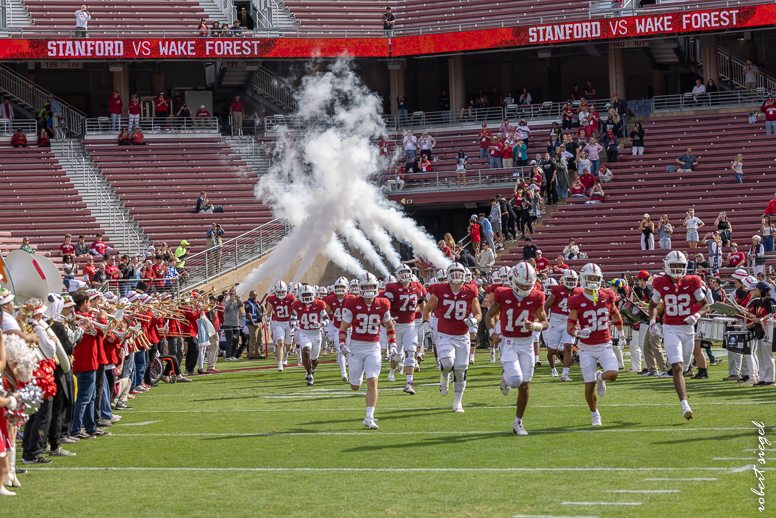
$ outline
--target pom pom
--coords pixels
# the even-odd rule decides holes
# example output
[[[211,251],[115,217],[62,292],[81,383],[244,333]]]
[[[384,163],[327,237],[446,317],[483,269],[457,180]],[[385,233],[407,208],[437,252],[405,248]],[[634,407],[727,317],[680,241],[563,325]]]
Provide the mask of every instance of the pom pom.
[[[19,381],[24,382],[30,382],[33,378],[33,373],[38,368],[37,359],[34,350],[29,347],[23,338],[14,334],[5,334],[4,339],[8,363],[16,363],[19,373]]]

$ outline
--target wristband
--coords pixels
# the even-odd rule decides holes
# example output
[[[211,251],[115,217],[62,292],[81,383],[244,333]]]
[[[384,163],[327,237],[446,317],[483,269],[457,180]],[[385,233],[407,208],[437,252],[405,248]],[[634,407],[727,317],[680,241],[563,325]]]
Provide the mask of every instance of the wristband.
[[[492,328],[488,330],[489,337],[492,337],[495,332],[495,330],[496,329]]]
[[[389,345],[396,346],[397,344],[396,338],[394,337],[391,338],[390,337],[388,341]]]
[[[537,322],[533,322],[532,325],[532,331],[535,332],[540,332],[543,330],[543,326],[541,323]]]
[[[651,319],[649,324],[652,325],[656,324],[656,319]]]

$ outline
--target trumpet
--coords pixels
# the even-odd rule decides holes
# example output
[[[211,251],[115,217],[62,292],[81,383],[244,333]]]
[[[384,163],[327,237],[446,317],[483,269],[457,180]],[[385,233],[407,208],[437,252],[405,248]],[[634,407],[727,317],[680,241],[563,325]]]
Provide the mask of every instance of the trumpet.
[[[147,316],[147,315],[135,312],[131,313],[130,312],[127,316],[147,323],[151,321],[150,317]]]

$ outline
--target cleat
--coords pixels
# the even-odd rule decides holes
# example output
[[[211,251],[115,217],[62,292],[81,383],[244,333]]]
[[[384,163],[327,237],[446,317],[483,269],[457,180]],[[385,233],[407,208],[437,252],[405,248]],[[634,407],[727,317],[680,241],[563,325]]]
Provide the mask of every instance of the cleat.
[[[313,377],[309,374],[306,374],[305,379],[307,381],[308,381]]]
[[[461,404],[459,402],[458,404],[453,406],[453,412],[458,413],[463,413],[465,412]]]
[[[510,386],[508,385],[503,377],[503,372],[502,375],[500,382],[500,387],[502,394],[506,396],[509,395],[510,391]]]
[[[556,369],[553,368],[551,372],[551,377],[555,377],[555,378],[559,377],[559,375]]]
[[[416,393],[413,387],[413,384],[411,383],[407,383],[402,391],[411,395],[415,395]]]
[[[347,382],[349,381],[347,376],[343,375],[342,377],[341,375],[341,381],[343,382]]]
[[[307,386],[313,386],[314,384],[314,379],[311,375],[309,379],[307,382]]]
[[[569,382],[573,381],[571,378],[565,375],[562,375],[560,378],[561,381],[564,382]]]
[[[402,365],[400,365],[399,370],[399,375],[402,376],[404,375],[404,366]]]
[[[395,376],[394,374],[389,373],[387,381],[388,380],[390,382],[394,382],[396,381]]]
[[[377,424],[374,419],[365,418],[362,424],[365,428],[372,429],[377,429],[379,428]]]
[[[536,368],[538,368],[542,366],[542,365],[541,361],[537,361],[535,365]]]
[[[597,383],[597,392],[599,397],[604,397],[606,393],[606,384],[605,380],[601,377],[603,373],[599,370],[598,373],[596,377]]]
[[[519,436],[526,436],[529,434],[528,433],[523,426],[522,423],[516,423],[513,427],[513,433]]]
[[[495,349],[491,349],[490,356],[490,363],[493,364],[495,363],[496,359],[495,353]]]
[[[470,359],[469,361],[469,365],[474,365],[475,363],[474,359]]]
[[[596,416],[592,416],[592,421],[591,425],[594,426],[602,426],[602,420],[600,415]]]
[[[441,374],[439,389],[440,387],[440,394],[445,397],[448,393],[449,387],[449,376],[443,373],[444,374]]]

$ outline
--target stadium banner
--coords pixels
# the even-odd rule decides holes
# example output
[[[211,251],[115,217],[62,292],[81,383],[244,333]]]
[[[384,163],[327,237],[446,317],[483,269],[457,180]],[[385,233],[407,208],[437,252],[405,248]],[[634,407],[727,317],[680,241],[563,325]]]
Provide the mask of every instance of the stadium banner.
[[[391,53],[394,57],[454,52],[471,50],[533,46],[546,46],[557,44],[687,33],[749,28],[776,25],[776,4],[755,6],[656,14],[608,19],[576,21],[451,33],[443,33],[393,38]]]
[[[389,44],[386,38],[335,38],[235,39],[200,38],[182,39],[163,39],[16,39],[4,40],[0,46],[0,60],[57,60],[116,59],[125,60],[148,59],[235,59],[333,57],[341,56],[364,57],[389,57]]]

